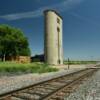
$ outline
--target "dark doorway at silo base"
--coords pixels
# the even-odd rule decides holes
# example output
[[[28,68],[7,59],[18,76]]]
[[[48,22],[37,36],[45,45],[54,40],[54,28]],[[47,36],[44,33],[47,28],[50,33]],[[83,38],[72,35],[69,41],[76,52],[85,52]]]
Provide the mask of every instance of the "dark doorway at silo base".
[[[39,54],[41,55],[36,55],[32,57],[31,58],[31,62],[44,62],[44,54]]]
[[[58,64],[61,64],[61,60],[58,60]]]

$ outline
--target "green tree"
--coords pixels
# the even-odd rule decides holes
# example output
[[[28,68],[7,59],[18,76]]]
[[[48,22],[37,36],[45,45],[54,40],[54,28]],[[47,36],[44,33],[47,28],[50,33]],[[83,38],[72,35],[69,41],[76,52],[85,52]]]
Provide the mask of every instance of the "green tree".
[[[6,55],[7,57],[12,56],[21,56],[19,55],[24,56],[30,56],[31,52],[30,54],[29,44],[27,39],[24,35],[24,34],[20,29],[14,28],[10,26],[6,25],[0,25],[0,55],[3,61],[4,60],[5,60]]]

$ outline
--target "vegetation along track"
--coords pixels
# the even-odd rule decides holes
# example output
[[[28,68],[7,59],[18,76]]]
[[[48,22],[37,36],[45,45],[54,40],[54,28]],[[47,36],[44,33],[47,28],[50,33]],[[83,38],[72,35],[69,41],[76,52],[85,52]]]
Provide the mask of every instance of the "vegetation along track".
[[[76,72],[66,75],[56,78],[43,82],[36,84],[32,86],[27,87],[19,90],[14,91],[0,95],[0,100],[64,100],[64,97],[68,95],[74,91],[79,85],[80,84],[82,84],[82,82],[87,80],[91,75],[94,75],[92,74],[98,70],[99,69],[95,69],[91,68],[92,69],[86,69]]]

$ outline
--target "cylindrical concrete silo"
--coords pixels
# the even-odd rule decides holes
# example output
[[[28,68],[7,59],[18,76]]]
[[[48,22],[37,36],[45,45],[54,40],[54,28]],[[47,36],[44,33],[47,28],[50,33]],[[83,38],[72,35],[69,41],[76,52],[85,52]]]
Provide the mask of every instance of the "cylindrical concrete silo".
[[[44,12],[45,16],[45,33],[44,37],[45,39],[44,44],[44,48],[45,62],[49,64],[55,64],[53,65],[63,64],[63,55],[62,40],[62,19],[59,14],[52,10],[47,10]]]

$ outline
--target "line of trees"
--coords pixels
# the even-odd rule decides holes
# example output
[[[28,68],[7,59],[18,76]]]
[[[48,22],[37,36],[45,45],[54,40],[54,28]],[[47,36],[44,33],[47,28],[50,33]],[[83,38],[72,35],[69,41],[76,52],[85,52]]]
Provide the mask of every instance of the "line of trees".
[[[31,54],[28,41],[26,37],[25,37],[23,32],[19,29],[6,25],[0,25],[0,58],[4,61],[6,57],[10,57],[13,56],[11,57],[16,56],[30,56]]]

